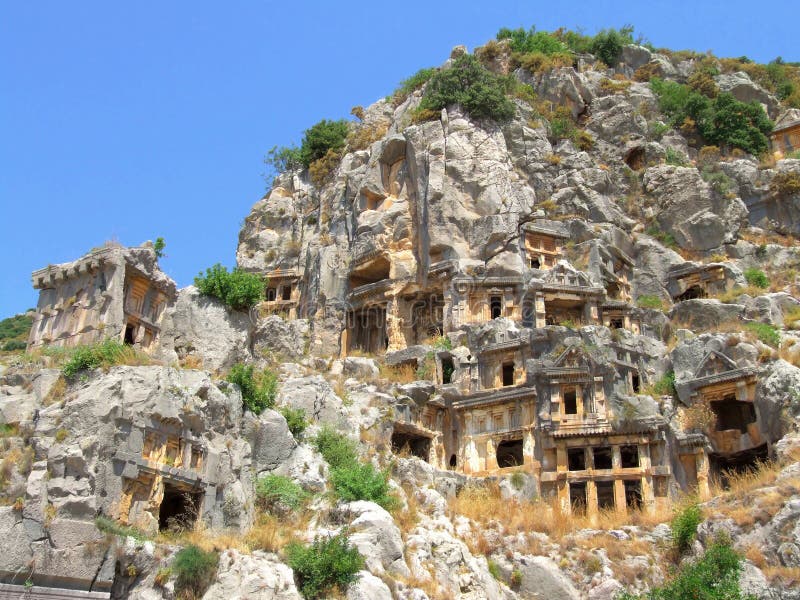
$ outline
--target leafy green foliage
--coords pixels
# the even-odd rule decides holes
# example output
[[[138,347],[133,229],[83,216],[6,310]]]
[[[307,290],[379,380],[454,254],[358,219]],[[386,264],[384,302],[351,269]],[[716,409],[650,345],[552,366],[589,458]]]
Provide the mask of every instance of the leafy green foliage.
[[[176,596],[187,600],[192,600],[202,597],[212,582],[216,573],[218,562],[218,555],[214,552],[206,552],[194,545],[190,545],[180,550],[176,555],[171,567],[172,571],[176,576],[175,588]]]
[[[716,165],[706,165],[699,171],[703,180],[710,184],[714,190],[724,196],[726,196],[731,193],[734,182]]]
[[[327,120],[323,119],[305,131],[299,153],[299,158],[304,167],[308,167],[315,161],[325,157],[329,150],[338,151],[344,148],[348,132],[348,120]]]
[[[283,415],[287,422],[288,428],[294,437],[300,439],[308,424],[305,410],[301,408],[296,409],[286,406],[280,408],[280,413]]]
[[[460,105],[472,118],[489,118],[499,121],[509,120],[514,114],[515,106],[506,96],[506,84],[504,80],[483,67],[473,55],[463,55],[454,60],[452,66],[435,73],[428,83],[419,107],[419,111],[437,111],[454,104]]]
[[[163,237],[157,237],[153,245],[153,248],[157,258],[162,258],[165,256],[164,252],[165,246],[166,248],[166,243]]]
[[[137,353],[130,347],[114,339],[108,339],[100,343],[74,347],[62,368],[62,374],[68,379],[74,378],[80,371],[103,367],[105,368],[130,362],[137,357]]]
[[[438,70],[435,68],[423,68],[418,71],[406,79],[402,80],[398,88],[392,93],[392,101],[395,105],[399,105],[404,101],[416,90],[420,88],[428,82]]]
[[[317,435],[314,439],[314,445],[316,449],[333,469],[357,462],[358,458],[356,450],[356,446],[354,442],[328,426],[323,426]]]
[[[614,67],[619,61],[624,45],[633,44],[633,27],[629,26],[625,26],[618,30],[611,28],[602,30],[593,38],[590,48],[591,53],[601,60],[610,67]]]
[[[288,477],[277,475],[268,475],[258,479],[256,486],[256,495],[259,503],[268,511],[272,511],[282,505],[292,510],[296,510],[302,506],[310,496],[303,488]]]
[[[397,500],[390,492],[388,484],[388,473],[376,470],[370,463],[359,463],[355,443],[343,435],[324,425],[314,441],[314,445],[331,467],[331,481],[337,495],[345,501],[366,500],[375,502],[388,510],[395,508]]]
[[[653,385],[653,392],[657,395],[669,395],[676,396],[677,394],[675,387],[675,376],[674,371],[668,371],[657,381]]]
[[[496,40],[509,40],[509,46],[514,52],[525,53],[531,53],[538,52],[546,55],[550,55],[568,52],[570,48],[554,35],[544,31],[536,31],[535,27],[532,27],[527,31],[522,28],[515,29],[503,28],[496,35]]]
[[[754,267],[750,267],[745,270],[743,274],[748,284],[763,289],[769,288],[770,283],[768,277],[762,270]]]
[[[241,389],[244,407],[255,414],[259,414],[265,410],[274,406],[275,397],[277,393],[278,381],[277,375],[271,370],[256,371],[254,366],[238,363],[232,367],[226,378],[228,382],[236,384]]]
[[[388,473],[376,470],[371,463],[353,463],[332,470],[331,481],[339,498],[347,502],[359,500],[373,501],[388,510],[395,508],[398,500],[390,494],[390,489],[388,485]]]
[[[677,551],[682,554],[688,550],[696,535],[697,528],[702,521],[703,517],[701,509],[695,502],[686,506],[674,515],[670,525],[673,537],[673,543]]]
[[[20,340],[11,340],[4,343],[0,348],[3,351],[10,352],[14,351],[25,350],[27,346],[27,342]]]
[[[793,171],[783,171],[776,174],[770,183],[770,191],[777,196],[783,197],[800,194],[800,174]],[[796,158],[800,158],[800,152],[799,150]]]
[[[780,331],[772,325],[766,323],[750,322],[745,325],[745,329],[755,335],[758,340],[765,344],[774,348],[778,348],[781,341]]]
[[[712,99],[684,85],[654,77],[649,84],[658,97],[660,109],[670,118],[670,124],[674,127],[694,127],[707,142],[722,147],[735,147],[755,155],[763,153],[769,146],[767,137],[772,130],[773,125],[758,102],[744,103],[737,100],[729,93],[722,93]]]
[[[323,597],[336,586],[343,590],[355,580],[356,573],[364,566],[364,560],[356,548],[350,545],[346,534],[342,533],[334,536],[323,538],[317,537],[312,544],[305,546],[295,542],[288,545],[286,549],[287,562],[294,571],[297,578],[300,590],[305,598],[314,599]]]
[[[665,162],[669,165],[685,167],[689,164],[687,158],[681,152],[670,147],[667,147],[666,150]]]
[[[0,321],[0,340],[13,339],[24,335],[26,338],[32,325],[32,317],[24,314],[20,314],[7,318]]]
[[[741,569],[741,557],[731,548],[729,540],[718,540],[713,543],[699,560],[685,563],[672,580],[661,587],[657,587],[642,595],[627,593],[618,596],[618,600],[755,600],[754,596],[744,594],[740,588],[739,577]]]
[[[237,268],[230,272],[223,266],[218,263],[206,270],[205,276],[201,273],[193,280],[201,294],[218,298],[226,305],[236,310],[242,310],[250,308],[262,300],[264,295],[264,281],[262,277],[256,274],[243,271]]]
[[[267,153],[263,160],[268,170],[265,176],[268,181],[277,174],[289,171],[299,170],[304,166],[301,159],[300,149],[294,146],[273,146]]]

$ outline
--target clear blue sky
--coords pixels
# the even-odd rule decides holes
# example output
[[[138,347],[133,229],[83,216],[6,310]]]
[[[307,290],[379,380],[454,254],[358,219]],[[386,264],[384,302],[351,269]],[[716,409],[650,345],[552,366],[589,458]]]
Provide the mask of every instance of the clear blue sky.
[[[35,305],[37,297],[30,284],[30,272],[47,264],[71,260],[111,238],[130,245],[163,235],[169,245],[162,267],[183,287],[201,270],[217,261],[233,267],[240,223],[264,191],[262,157],[271,146],[299,142],[303,130],[320,119],[347,117],[353,105],[366,105],[391,92],[399,81],[422,67],[441,64],[455,44],[481,45],[502,26],[579,27],[589,33],[630,23],[657,46],[711,50],[722,56],[746,55],[763,63],[779,56],[798,61],[797,2],[685,1],[495,2],[477,1],[329,2],[207,1],[149,0],[134,2],[39,0],[0,0],[0,258],[0,319]]]

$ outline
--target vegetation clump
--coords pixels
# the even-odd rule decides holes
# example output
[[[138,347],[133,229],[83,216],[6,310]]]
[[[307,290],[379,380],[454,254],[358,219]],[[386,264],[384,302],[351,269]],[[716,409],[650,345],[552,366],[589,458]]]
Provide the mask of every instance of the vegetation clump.
[[[683,554],[688,550],[696,535],[697,529],[703,518],[701,510],[697,503],[691,503],[675,514],[670,525],[673,537],[673,543],[679,554]]]
[[[506,96],[507,82],[483,67],[473,55],[462,55],[454,60],[452,66],[437,72],[430,78],[419,106],[418,111],[438,111],[451,105],[457,104],[473,118],[487,118],[499,121],[506,121],[514,115],[515,109],[514,105]]]
[[[364,565],[364,560],[356,548],[350,545],[345,533],[327,537],[318,537],[309,545],[305,546],[295,542],[289,544],[286,549],[287,562],[294,571],[297,578],[300,590],[304,597],[310,599],[329,597],[328,593],[337,588],[341,592],[354,581],[357,573]]]
[[[748,284],[763,289],[768,288],[770,283],[766,274],[761,270],[754,267],[744,270],[744,276]]]
[[[269,369],[257,371],[253,365],[238,363],[232,367],[226,378],[228,382],[236,384],[241,390],[244,407],[257,415],[269,408],[273,408],[277,392],[278,382],[277,374]]]
[[[371,463],[361,463],[358,459],[355,443],[325,425],[315,439],[314,444],[316,448],[331,467],[331,482],[336,493],[342,500],[348,501],[365,500],[374,502],[388,510],[394,509],[397,505],[397,498],[390,493],[387,471],[378,471]]]
[[[258,479],[256,486],[256,495],[259,503],[263,509],[269,512],[283,512],[287,510],[298,510],[310,496],[303,488],[288,477],[279,475],[267,475]]]
[[[403,103],[412,93],[426,84],[434,75],[438,69],[434,68],[423,68],[418,71],[406,79],[402,80],[398,88],[393,93],[391,97],[392,103],[397,106]]]
[[[194,600],[201,597],[212,583],[217,571],[218,557],[217,552],[207,552],[194,545],[190,545],[180,550],[176,555],[171,567],[172,572],[176,577],[175,587],[176,597],[185,600]]]
[[[779,330],[772,325],[766,323],[754,322],[750,322],[745,325],[746,330],[750,332],[760,341],[765,344],[774,348],[780,347],[781,337]]]
[[[113,339],[108,339],[104,341],[89,345],[77,346],[69,352],[68,357],[62,368],[62,373],[66,379],[72,379],[81,371],[98,368],[108,368],[112,366],[124,364],[143,364],[147,362],[147,357],[138,352],[130,346]]]
[[[0,321],[0,349],[4,351],[9,351],[24,350],[27,346],[26,342],[32,325],[33,320],[31,316],[24,314],[21,314],[1,320]]]
[[[706,551],[700,559],[684,564],[673,578],[663,586],[654,588],[641,595],[635,595],[627,592],[617,597],[620,600],[754,600],[754,596],[744,594],[740,587],[739,577],[741,570],[741,557],[730,547],[730,541],[725,539],[717,539]]]
[[[308,424],[305,410],[301,408],[297,409],[289,407],[281,407],[280,412],[287,421],[287,425],[290,431],[295,438],[300,439]]]
[[[260,302],[264,296],[264,279],[257,274],[245,272],[235,267],[230,273],[227,268],[218,263],[207,269],[204,276],[201,272],[193,281],[201,294],[217,298],[230,308],[237,310],[246,310]]]
[[[737,100],[729,93],[718,94],[715,98],[711,98],[685,85],[654,77],[650,82],[651,87],[658,97],[660,109],[670,118],[670,125],[689,133],[696,131],[707,142],[723,148],[738,148],[754,155],[763,154],[769,147],[768,136],[772,130],[773,124],[766,115],[763,108],[756,102],[744,103]]]

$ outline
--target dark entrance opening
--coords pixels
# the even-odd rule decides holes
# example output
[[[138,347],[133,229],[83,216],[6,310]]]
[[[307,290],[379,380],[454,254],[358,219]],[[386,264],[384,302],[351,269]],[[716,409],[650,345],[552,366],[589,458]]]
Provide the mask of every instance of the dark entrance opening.
[[[523,465],[524,461],[523,456],[523,443],[521,439],[516,440],[510,440],[501,442],[497,447],[496,453],[497,463],[500,468],[519,466]]]
[[[641,480],[626,480],[624,483],[626,507],[633,509],[637,509],[641,507],[642,500],[641,493]]]
[[[627,152],[624,158],[625,163],[634,171],[637,171],[645,167],[645,148],[641,146],[636,146]]]
[[[610,319],[610,328],[613,329],[622,329],[624,326],[624,322],[622,318],[614,318]]]
[[[640,383],[640,379],[639,374],[636,373],[632,374],[632,387],[633,393],[639,393],[640,391],[641,384]]]
[[[584,514],[586,509],[586,482],[573,482],[569,484],[570,503],[574,514]]]
[[[597,481],[596,484],[598,504],[598,508],[601,510],[612,510],[615,508],[614,487],[614,481]]]
[[[449,466],[454,469],[457,465],[457,456],[454,454],[452,454],[449,460]]]
[[[291,300],[291,295],[292,289],[290,285],[286,285],[281,288],[281,294],[282,300],[287,301]]]
[[[272,287],[268,287],[266,291],[266,301],[275,301],[277,297],[277,292],[276,288]]]
[[[502,386],[509,386],[514,385],[514,363],[504,363],[502,366]]]
[[[755,471],[761,463],[768,460],[768,448],[766,443],[755,448],[744,451],[731,455],[727,455],[709,454],[711,475],[718,479],[723,489],[729,489],[730,485],[730,474],[741,474]]]
[[[755,409],[753,403],[738,401],[732,396],[719,401],[712,401],[710,404],[712,410],[716,416],[716,431],[734,430],[738,430],[742,433],[747,433],[747,425],[756,421]]]
[[[396,454],[407,452],[414,456],[422,459],[428,461],[431,442],[430,438],[425,437],[408,433],[394,432],[391,439],[392,451]]]
[[[197,519],[200,505],[201,493],[166,482],[164,482],[164,495],[159,510],[159,531],[191,529]]]
[[[133,345],[135,342],[135,327],[131,324],[127,324],[125,329],[124,338],[124,344]]]
[[[502,301],[500,296],[490,296],[490,305],[491,319],[496,319],[501,317],[502,311]]]
[[[534,269],[540,269],[540,263],[538,255],[537,257],[530,258],[530,267]]]
[[[573,387],[565,390],[563,396],[564,410],[564,414],[577,414],[577,402],[576,389]]]
[[[625,446],[621,446],[620,450],[621,460],[621,466],[624,468],[632,468],[639,467],[639,456],[638,447],[634,445],[627,445]]]
[[[593,449],[594,459],[594,469],[599,470],[605,470],[612,469],[612,449],[609,447],[599,447]]]
[[[454,371],[454,363],[452,358],[442,358],[441,362],[442,368],[442,384],[447,384],[451,383],[452,379],[452,375]]]
[[[585,459],[585,452],[583,448],[571,448],[567,450],[568,470],[573,471],[580,471],[585,470],[586,466]]]
[[[676,298],[678,302],[693,299],[698,299],[705,298],[706,294],[702,287],[698,286],[691,286]]]

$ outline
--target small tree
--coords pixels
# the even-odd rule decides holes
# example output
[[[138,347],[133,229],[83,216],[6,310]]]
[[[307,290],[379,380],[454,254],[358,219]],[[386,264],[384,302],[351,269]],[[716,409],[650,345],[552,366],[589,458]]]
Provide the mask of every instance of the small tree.
[[[264,281],[262,277],[256,274],[246,272],[236,268],[232,272],[228,272],[226,267],[216,264],[206,270],[205,276],[201,273],[193,280],[201,294],[217,298],[231,308],[238,310],[244,310],[253,306],[262,300],[264,295]]]
[[[299,154],[300,161],[305,167],[309,167],[313,162],[325,157],[329,150],[338,151],[344,148],[348,132],[348,121],[344,120],[331,121],[323,119],[305,131]]]
[[[165,256],[164,252],[165,246],[166,248],[166,243],[163,237],[157,237],[153,245],[154,250],[157,258],[162,258]]]
[[[244,407],[257,415],[265,410],[274,406],[275,398],[277,393],[278,381],[277,375],[269,369],[257,372],[253,365],[247,365],[239,363],[232,367],[226,378],[228,382],[236,384],[241,390]]]

